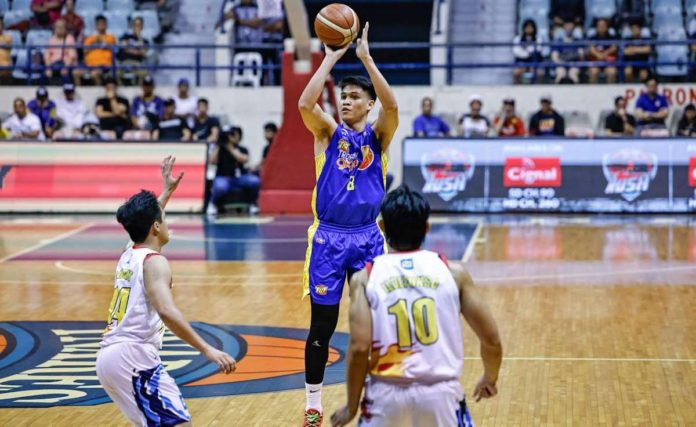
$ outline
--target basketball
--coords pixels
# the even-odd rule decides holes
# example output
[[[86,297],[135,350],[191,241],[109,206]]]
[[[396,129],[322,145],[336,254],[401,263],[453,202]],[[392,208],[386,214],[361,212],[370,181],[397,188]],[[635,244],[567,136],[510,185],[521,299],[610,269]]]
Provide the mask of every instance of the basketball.
[[[350,7],[344,4],[336,3],[325,6],[317,15],[314,24],[315,33],[322,42],[332,48],[340,48],[353,41],[357,38],[360,25],[358,16]]]

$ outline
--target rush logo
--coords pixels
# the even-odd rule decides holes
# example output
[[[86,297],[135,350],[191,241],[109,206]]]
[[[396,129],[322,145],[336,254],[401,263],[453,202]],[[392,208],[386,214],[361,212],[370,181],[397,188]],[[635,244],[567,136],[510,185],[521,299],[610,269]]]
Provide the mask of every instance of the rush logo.
[[[689,160],[689,186],[692,187],[696,187],[696,157],[691,157]]]
[[[504,187],[557,187],[561,186],[561,166],[559,158],[539,158],[518,157],[506,159],[504,170]]]

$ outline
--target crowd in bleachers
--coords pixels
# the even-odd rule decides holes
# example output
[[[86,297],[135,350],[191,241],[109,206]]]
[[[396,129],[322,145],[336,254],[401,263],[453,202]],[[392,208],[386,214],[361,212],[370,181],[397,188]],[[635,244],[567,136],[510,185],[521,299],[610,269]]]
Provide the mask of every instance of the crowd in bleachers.
[[[696,0],[520,0],[518,7],[519,34],[513,40],[513,53],[517,66],[512,73],[516,84],[525,81],[567,83],[579,83],[585,81],[590,83],[644,80],[650,73],[665,78],[679,80],[687,79],[695,70],[687,64],[696,57],[696,44],[690,45],[688,39],[696,39]]]
[[[0,84],[24,84],[28,83],[55,84],[71,82],[77,85],[86,84],[101,84],[105,73],[111,73],[114,66],[119,65],[117,77],[120,83],[139,83],[147,72],[146,67],[156,62],[156,53],[152,48],[155,42],[160,41],[163,34],[171,29],[178,9],[178,0],[11,0],[0,0]]]
[[[422,100],[420,115],[414,119],[412,135],[416,137],[440,137],[457,136],[467,138],[506,137],[592,137],[596,136],[615,137],[626,137],[635,136],[658,137],[671,136],[696,137],[696,107],[690,103],[682,110],[670,107],[666,97],[659,94],[657,80],[649,76],[646,80],[646,90],[638,97],[632,114],[628,113],[625,99],[621,96],[615,97],[613,109],[604,109],[599,116],[598,123],[593,124],[588,113],[583,111],[575,111],[559,112],[553,108],[552,96],[544,93],[540,98],[540,107],[538,111],[528,113],[526,119],[515,110],[515,98],[504,98],[500,111],[488,116],[482,114],[483,102],[481,95],[476,94],[469,96],[469,111],[458,117],[450,112],[439,115],[433,113],[433,100],[427,97]]]

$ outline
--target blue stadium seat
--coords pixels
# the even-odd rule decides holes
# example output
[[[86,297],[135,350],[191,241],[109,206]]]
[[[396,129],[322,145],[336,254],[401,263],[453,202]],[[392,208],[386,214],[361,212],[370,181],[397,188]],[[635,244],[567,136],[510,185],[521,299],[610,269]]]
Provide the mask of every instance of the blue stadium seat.
[[[47,45],[52,33],[50,30],[35,30],[33,29],[28,31],[26,38],[26,46],[38,46]],[[40,48],[43,50],[43,47]]]
[[[32,80],[37,80],[41,79],[42,75],[41,71],[35,71],[31,73],[26,73],[26,68],[30,65],[29,54],[29,49],[25,48],[19,48],[16,53],[16,60],[14,65],[14,69],[12,72],[12,76],[16,79],[25,80],[31,75]]]
[[[12,3],[12,10],[17,11],[29,11],[31,14],[31,0],[13,0]]]
[[[3,21],[6,28],[16,24],[23,21],[31,19],[33,15],[30,10],[26,9],[27,10],[10,10],[5,13]]]
[[[9,4],[8,0],[0,0],[0,13],[4,13],[9,10]]]
[[[673,28],[683,28],[683,23],[681,11],[681,7],[677,8],[671,7],[665,7],[656,11],[653,17],[652,28],[654,33],[659,34],[666,32]]]
[[[520,0],[518,7],[518,10],[527,9],[531,7],[538,8],[542,8],[548,10],[550,9],[550,0]]]
[[[156,11],[152,10],[144,10],[133,12],[130,16],[131,20],[137,17],[142,17],[144,25],[143,32],[143,36],[148,39],[153,39],[161,33],[161,29],[160,25],[159,18]]]
[[[689,20],[694,15],[693,12],[694,8],[696,5],[696,0],[686,0],[684,4],[685,8],[685,12]]]
[[[684,62],[676,65],[657,65],[656,70],[657,74],[661,76],[672,77],[683,77],[687,76],[689,70],[688,63],[689,47],[685,44],[681,45],[657,45],[656,49],[658,61],[679,62]],[[683,40],[687,40],[686,34],[683,28],[674,28],[661,34],[657,39],[661,40],[678,41]]]
[[[128,12],[129,13],[135,10],[133,0],[107,0],[107,10],[112,11]]]
[[[611,17],[616,14],[616,4],[614,0],[586,0],[586,17],[585,24],[586,28],[592,25],[593,19],[598,18],[607,18]]]
[[[682,5],[681,0],[653,0],[651,5],[653,13],[657,13],[662,10],[669,9],[676,9],[681,10]]]
[[[118,11],[108,11],[104,13],[104,14],[108,21],[108,30],[107,32],[112,34],[118,39],[122,35],[126,33],[129,29],[129,21],[128,14]]]
[[[85,13],[98,13],[104,10],[103,0],[77,0],[75,7],[76,13],[84,18]]]
[[[84,29],[83,31],[84,35],[90,35],[96,32],[95,25],[95,20],[96,16],[102,12],[85,12],[80,15],[83,19],[84,25]]]

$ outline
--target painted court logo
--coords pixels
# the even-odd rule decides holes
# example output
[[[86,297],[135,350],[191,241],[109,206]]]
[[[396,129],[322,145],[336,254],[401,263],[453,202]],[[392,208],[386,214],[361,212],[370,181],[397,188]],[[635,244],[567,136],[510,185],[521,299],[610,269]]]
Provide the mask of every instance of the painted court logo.
[[[104,322],[0,322],[0,407],[45,407],[75,405],[91,405],[109,402],[109,398],[99,384],[95,369],[96,358]],[[221,396],[285,390],[304,387],[304,348],[307,331],[300,329],[232,325],[216,325],[193,323],[194,328],[208,342],[232,355],[238,362],[237,371],[230,375],[222,374],[200,354],[170,333],[165,335],[160,355],[163,363],[180,388],[185,398]],[[337,333],[333,336],[328,363],[338,368],[327,370],[324,383],[332,384],[344,381],[344,352],[347,346],[347,334]]]
[[[421,172],[425,180],[425,184],[423,188],[423,193],[436,193],[446,202],[450,201],[459,193],[464,191],[469,180],[473,177],[475,166],[475,159],[472,155],[463,153],[457,150],[451,149],[443,149],[435,152],[424,154],[421,159]]]
[[[603,158],[603,171],[608,183],[605,189],[605,194],[619,194],[627,201],[632,202],[644,192],[648,190],[650,183],[656,176],[658,165],[658,159],[655,154],[646,152],[638,149],[623,149],[610,154],[606,154]]]

